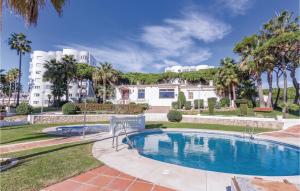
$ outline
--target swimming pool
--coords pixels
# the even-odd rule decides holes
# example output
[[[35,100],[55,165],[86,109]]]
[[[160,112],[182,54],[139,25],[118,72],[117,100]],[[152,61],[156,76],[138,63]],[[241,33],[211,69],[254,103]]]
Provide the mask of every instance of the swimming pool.
[[[130,139],[133,143],[134,148],[138,150],[139,154],[152,159],[173,164],[199,169],[221,172],[248,175],[271,176],[283,176],[300,175],[300,170],[299,164],[300,156],[300,152],[299,148],[294,146],[267,141],[259,140],[251,140],[247,138],[243,138],[238,136],[212,133],[163,131],[158,132],[148,132],[136,134],[129,136]]]

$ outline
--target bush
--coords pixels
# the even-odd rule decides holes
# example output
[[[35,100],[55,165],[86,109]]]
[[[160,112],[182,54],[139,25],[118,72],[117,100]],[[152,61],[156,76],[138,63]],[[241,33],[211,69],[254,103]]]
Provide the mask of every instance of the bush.
[[[181,91],[180,90],[178,97],[178,103],[179,109],[182,109],[185,104],[186,100],[186,98],[183,92]]]
[[[248,108],[253,108],[254,106],[252,100],[249,100],[248,103]]]
[[[4,105],[0,105],[0,112],[6,112],[6,110]]]
[[[130,102],[129,104],[133,105],[137,104],[135,102]]]
[[[204,108],[204,100],[202,99],[197,99],[195,100],[194,101],[194,107],[195,109]]]
[[[108,101],[106,101],[105,104],[114,104],[112,102]],[[132,102],[130,103],[134,103],[134,104],[136,103]],[[95,101],[95,103],[96,103],[96,102]]]
[[[221,109],[221,105],[220,102],[216,102],[215,107],[217,109]]]
[[[241,115],[244,116],[246,116],[248,113],[248,104],[246,103],[241,103],[240,106]]]
[[[216,100],[218,100],[214,97],[210,98],[208,98],[208,103],[209,111],[209,115],[213,115],[214,113],[214,109],[216,104]]]
[[[179,105],[178,102],[172,102],[172,109],[176,109],[174,110],[179,109]]]
[[[170,122],[180,122],[182,120],[182,116],[181,112],[180,112],[176,110],[172,110],[168,112],[167,117]]]
[[[185,110],[191,110],[192,107],[191,102],[192,101],[186,101],[185,106],[184,104]]]
[[[230,99],[228,98],[221,98],[220,101],[220,106],[223,107],[229,107],[230,105]]]
[[[149,108],[149,104],[147,103],[140,103],[142,104],[137,104],[140,105],[143,109],[144,110],[148,110]]]
[[[62,113],[65,115],[69,115],[76,114],[76,113],[78,109],[76,105],[73,103],[69,102],[65,104],[62,106]]]
[[[33,109],[32,106],[31,106],[27,103],[24,102],[20,104],[16,109],[16,113],[20,115],[27,115],[31,113],[32,113]]]

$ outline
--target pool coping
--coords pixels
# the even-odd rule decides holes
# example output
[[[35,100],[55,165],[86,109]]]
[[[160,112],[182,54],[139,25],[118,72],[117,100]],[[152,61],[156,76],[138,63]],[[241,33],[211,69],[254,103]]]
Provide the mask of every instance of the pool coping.
[[[148,158],[141,155],[135,150],[127,149],[127,145],[120,142],[119,151],[117,152],[112,147],[111,139],[106,139],[95,143],[93,147],[93,156],[107,165],[128,174],[154,183],[160,185],[178,190],[199,191],[216,191],[221,190],[223,191],[231,185],[231,178],[236,176],[243,177],[260,177],[269,180],[279,180],[286,179],[291,182],[300,184],[300,176],[257,176],[236,174],[211,171],[191,168],[163,162]],[[178,128],[170,128],[168,129],[153,129],[141,131],[142,132],[168,131],[185,132],[219,133],[219,134],[240,136],[244,133],[213,130]],[[275,137],[270,137],[262,135],[259,135],[259,140],[267,141],[299,147],[299,143],[285,142]],[[136,132],[131,135],[138,133]]]

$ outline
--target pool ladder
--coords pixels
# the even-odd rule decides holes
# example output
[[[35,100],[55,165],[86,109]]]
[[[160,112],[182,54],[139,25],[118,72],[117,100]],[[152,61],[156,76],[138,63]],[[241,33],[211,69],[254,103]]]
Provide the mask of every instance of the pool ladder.
[[[250,138],[249,136],[250,139],[254,139],[254,130],[257,129],[258,129],[258,123],[256,120],[256,127],[252,126],[251,128],[249,125],[246,125],[244,129],[243,136],[245,139],[245,134],[249,134]]]
[[[121,125],[123,130],[123,132],[121,131],[117,133],[117,135],[114,134],[113,136],[112,145],[113,149],[115,146],[115,150],[118,151],[119,136],[123,133],[125,134],[125,137],[127,142],[129,146],[129,148],[134,148],[133,145],[132,141],[129,138],[126,130],[125,123],[119,123],[115,126],[118,127],[116,126]],[[116,136],[116,140],[115,142],[115,138]],[[115,129],[114,130],[115,132]]]

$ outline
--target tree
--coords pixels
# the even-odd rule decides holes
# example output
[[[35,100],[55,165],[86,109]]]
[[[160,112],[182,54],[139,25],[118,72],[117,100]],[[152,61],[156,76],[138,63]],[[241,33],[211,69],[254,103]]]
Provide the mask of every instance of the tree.
[[[65,71],[64,65],[60,62],[54,59],[49,60],[51,61],[47,61],[44,67],[46,70],[43,76],[43,80],[52,83],[51,90],[51,92],[53,96],[54,101],[54,105],[55,105],[59,104],[56,102],[60,102],[62,96],[66,93],[66,89],[68,89],[68,85],[67,82],[64,77],[64,69]]]
[[[78,63],[74,66],[76,67],[76,72],[75,77],[80,84],[79,102],[81,102],[82,96],[82,91],[83,81],[86,80],[92,80],[92,76],[94,68],[95,67],[90,66],[89,64],[83,63]]]
[[[262,42],[259,36],[258,35],[254,35],[246,37],[242,40],[242,41],[236,44],[233,51],[241,56],[240,67],[241,71],[247,71],[252,77],[256,82],[258,93],[260,105],[260,107],[265,107],[263,92],[262,79],[261,75],[265,70],[264,63],[262,58],[256,54],[255,54],[257,49],[262,46]]]
[[[69,84],[75,79],[76,73],[76,61],[72,55],[64,55],[61,60],[61,62],[63,66],[63,71],[62,73],[63,77],[67,84],[67,87],[65,91],[66,93],[66,100],[68,103],[69,99]]]
[[[38,20],[39,15],[39,11],[46,6],[47,2],[47,0],[0,0],[0,8],[1,20],[3,15],[2,10],[2,8],[5,4],[5,6],[16,14],[22,16],[27,24],[30,25],[36,25]],[[62,9],[65,4],[67,0],[51,0],[51,3],[56,12],[60,15],[62,14]],[[2,25],[2,20],[1,22],[1,27]]]
[[[31,41],[27,40],[25,35],[22,33],[16,34],[18,33],[12,33],[10,38],[9,39],[8,43],[11,49],[16,50],[18,55],[19,55],[19,69],[18,79],[17,98],[17,106],[19,105],[19,101],[21,88],[20,89],[21,84],[22,58],[22,54],[23,56],[26,52],[27,53],[31,52],[31,45],[30,47]]]
[[[236,88],[239,82],[238,77],[238,70],[237,66],[235,62],[232,58],[227,57],[223,59],[222,59],[220,64],[221,66],[216,74],[217,90],[218,91],[223,93],[227,91],[229,99],[231,100],[231,107],[236,107],[235,103],[236,99]]]
[[[110,85],[114,85],[114,83],[118,81],[119,76],[117,71],[113,69],[112,64],[106,63],[100,63],[100,67],[96,67],[95,71],[93,72],[93,76],[92,76],[96,91],[96,93],[97,91],[99,96],[102,95],[103,101],[104,104],[106,102],[107,94],[107,86]],[[102,86],[102,94],[99,90],[99,86]]]
[[[15,87],[14,89],[16,90],[16,82],[18,78],[19,72],[20,71],[16,68],[14,68],[10,69],[7,73],[6,77],[7,79],[8,84],[9,82],[9,86],[8,99],[9,97],[8,101],[9,106],[10,104],[10,98],[11,100],[13,86]]]

